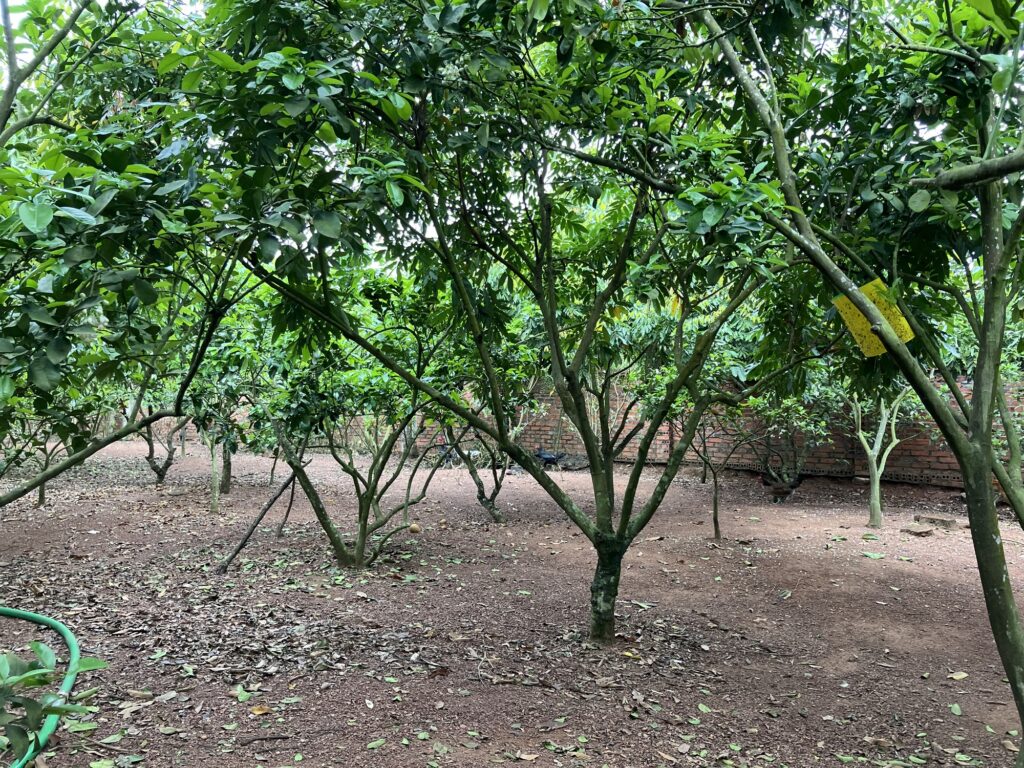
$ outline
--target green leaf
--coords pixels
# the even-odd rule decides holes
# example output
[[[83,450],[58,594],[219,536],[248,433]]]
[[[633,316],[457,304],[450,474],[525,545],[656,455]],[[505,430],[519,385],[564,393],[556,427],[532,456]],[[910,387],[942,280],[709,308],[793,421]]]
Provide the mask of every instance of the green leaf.
[[[159,297],[158,293],[151,283],[141,278],[136,278],[133,282],[134,293],[142,304],[149,305],[156,303]]]
[[[181,88],[183,91],[190,92],[195,91],[198,84],[202,76],[202,70],[192,70],[182,77]]]
[[[370,742],[366,745],[368,750],[375,750],[385,745],[386,740],[382,738]]]
[[[323,141],[328,144],[336,142],[338,139],[337,135],[331,123],[323,122],[316,132],[317,136]]]
[[[991,24],[994,29],[1008,41],[1014,41],[1020,24],[1013,16],[1013,12],[1007,0],[966,0],[967,4],[974,9],[987,21]]]
[[[8,376],[0,376],[0,403],[8,401],[13,395],[15,391],[15,384],[12,378]],[[0,678],[5,676],[0,669]],[[0,660],[5,657],[0,656]]]
[[[125,171],[131,161],[131,153],[126,149],[115,147],[109,147],[103,151],[101,157],[103,164],[118,174]]]
[[[26,310],[27,316],[32,320],[40,324],[45,325],[55,326],[59,325],[58,321],[43,307],[36,305],[31,305]]]
[[[59,371],[49,359],[45,355],[37,358],[32,361],[29,366],[29,370],[30,378],[34,386],[45,392],[51,391],[61,381],[61,375]]]
[[[404,194],[400,186],[392,180],[388,180],[386,183],[386,187],[388,196],[392,202],[396,207],[400,207],[404,201]]]
[[[54,208],[46,202],[22,202],[18,208],[18,214],[20,219],[27,229],[36,234],[44,232],[52,220],[54,215]]]
[[[34,653],[44,667],[50,670],[55,669],[57,660],[54,652],[47,644],[37,641],[33,641],[30,645]]]
[[[98,195],[88,207],[88,212],[94,217],[100,214],[109,204],[117,194],[117,189],[108,189]]]
[[[992,79],[992,86],[995,91],[999,93],[1005,92],[1011,83],[1013,76],[1013,71],[1010,67],[1004,69],[1000,69],[993,74]]]
[[[292,90],[300,90],[305,80],[304,74],[291,72],[292,73],[287,73],[282,76],[282,81],[286,87]]]
[[[186,179],[179,179],[174,181],[164,184],[155,190],[155,194],[160,195],[165,195],[170,194],[179,190],[186,186],[190,182]]]
[[[956,716],[962,716],[962,710],[959,704],[953,703],[949,705],[951,713]]]
[[[47,346],[45,352],[46,356],[54,365],[58,365],[66,360],[72,348],[70,341],[61,336],[51,340]]]
[[[287,100],[283,105],[285,111],[289,116],[294,118],[299,116],[301,114],[309,107],[310,103],[309,99],[304,97]]]
[[[208,52],[208,57],[211,62],[224,69],[231,71],[240,71],[243,67],[229,55],[221,51],[214,50]]]
[[[922,189],[915,192],[908,200],[908,205],[912,212],[921,212],[927,209],[931,201],[931,192]]]
[[[82,657],[79,660],[75,668],[80,673],[91,671],[107,669],[108,665],[105,661],[92,657]]]
[[[673,115],[669,113],[663,113],[650,122],[650,131],[653,133],[659,133],[667,135],[672,127]]]
[[[537,21],[541,21],[547,16],[549,8],[549,0],[529,0],[528,9],[530,16]]]
[[[253,693],[247,690],[240,684],[235,687],[233,692],[239,702],[244,703],[248,701],[253,697]]]
[[[883,559],[887,556],[883,553],[870,552],[864,551],[862,555],[870,559],[877,560]]]
[[[179,53],[170,53],[161,58],[156,69],[158,75],[166,74],[178,66],[186,57]]]
[[[330,211],[317,213],[313,219],[313,228],[321,235],[335,239],[340,238],[341,232],[341,221],[340,217],[337,213]]]
[[[709,204],[704,210],[702,216],[703,221],[710,227],[713,227],[721,221],[725,213],[724,209],[719,206],[714,204]]]
[[[76,208],[65,206],[60,206],[57,212],[61,215],[79,222],[88,226],[96,225],[97,219],[89,212]]]
[[[276,237],[270,236],[264,236],[259,239],[259,245],[261,257],[261,261],[268,262],[272,260],[280,251],[280,244]]]
[[[403,95],[396,93],[389,93],[388,100],[395,108],[397,116],[400,121],[408,120],[412,114],[412,105]]]

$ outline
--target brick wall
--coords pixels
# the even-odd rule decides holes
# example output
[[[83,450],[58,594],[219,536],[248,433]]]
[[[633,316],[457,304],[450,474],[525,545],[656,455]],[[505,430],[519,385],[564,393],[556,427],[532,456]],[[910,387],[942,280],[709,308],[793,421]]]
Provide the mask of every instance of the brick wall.
[[[941,439],[933,440],[929,431],[915,425],[900,431],[904,441],[894,449],[887,462],[884,478],[888,480],[913,483],[960,487],[962,482],[956,459]],[[542,393],[538,398],[543,410],[530,418],[522,433],[520,443],[533,452],[539,447],[572,455],[583,455],[584,449],[574,426],[564,414],[556,396]],[[866,461],[858,439],[836,430],[828,441],[814,448],[808,455],[804,469],[806,474],[845,478],[867,475]],[[671,425],[663,425],[650,451],[649,461],[656,463],[664,462],[678,439],[679,431]],[[730,468],[756,470],[760,464],[752,447],[742,445],[727,463]],[[724,456],[731,447],[727,437],[709,439],[709,446],[715,455]],[[1013,391],[1015,411],[1024,408],[1021,387]],[[621,461],[635,460],[635,440],[621,455]],[[699,464],[699,458],[691,450],[684,459],[691,464]],[[627,420],[627,430],[636,424],[636,418]],[[964,384],[965,395],[970,396],[970,388]]]
[[[943,440],[934,436],[934,430],[917,425],[908,425],[899,432],[903,442],[890,454],[883,477],[887,480],[921,484],[962,487],[962,481],[956,460]],[[532,453],[539,448],[581,457],[586,453],[575,428],[563,412],[556,396],[550,392],[539,392],[536,397],[541,409],[527,417],[519,442]],[[805,474],[844,478],[867,475],[867,467],[862,448],[855,437],[836,430],[825,443],[815,447],[808,455],[804,469]],[[651,463],[664,463],[680,437],[678,427],[667,424],[662,426],[651,448],[648,459]],[[742,445],[733,455],[728,464],[729,468],[755,470],[759,468],[759,460],[751,447]],[[1017,413],[1024,412],[1024,382],[1013,385],[1008,393],[1011,409]],[[724,456],[731,447],[727,437],[710,439],[711,450],[718,456]],[[634,438],[619,459],[624,462],[635,461],[638,438]],[[417,440],[422,448],[436,440],[436,430],[429,429]],[[627,420],[624,434],[637,424],[635,411]],[[971,397],[971,384],[961,380],[961,388],[967,398]],[[698,458],[691,450],[684,460],[690,464],[699,464]],[[620,397],[615,408],[625,408],[626,400]]]

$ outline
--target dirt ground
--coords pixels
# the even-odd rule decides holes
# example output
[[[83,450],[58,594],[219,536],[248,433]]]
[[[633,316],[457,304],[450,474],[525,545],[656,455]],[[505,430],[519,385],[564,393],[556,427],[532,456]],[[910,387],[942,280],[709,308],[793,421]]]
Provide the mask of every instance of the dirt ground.
[[[75,690],[99,689],[87,702],[98,710],[64,726],[45,764],[51,768],[147,766],[479,767],[494,764],[644,768],[652,766],[1012,765],[1018,724],[986,621],[969,535],[962,527],[920,538],[900,531],[917,511],[964,515],[958,491],[889,486],[886,528],[875,534],[866,529],[866,489],[856,484],[809,479],[786,504],[773,505],[755,479],[739,474],[726,478],[723,493],[723,542],[710,540],[710,490],[688,469],[626,559],[618,606],[620,642],[607,649],[586,642],[592,548],[527,475],[513,475],[499,500],[511,523],[489,524],[464,470],[440,470],[429,500],[414,511],[423,533],[393,538],[386,556],[368,571],[338,571],[307,505],[298,501],[282,539],[274,537],[285,503],[280,501],[226,577],[214,572],[269,495],[269,459],[241,455],[235,462],[235,488],[216,517],[209,512],[206,462],[196,451],[171,470],[166,488],[155,489],[137,442],[109,450],[51,487],[43,510],[25,500],[0,511],[0,603],[57,617],[74,629],[86,653],[109,661],[109,669],[82,676]],[[317,458],[313,474],[340,523],[352,511],[352,492],[326,458]],[[0,621],[0,650],[22,650],[36,637],[59,643],[22,622]],[[1007,524],[1004,537],[1015,577],[1024,577],[1024,534]],[[587,474],[555,471],[560,483],[586,503]]]

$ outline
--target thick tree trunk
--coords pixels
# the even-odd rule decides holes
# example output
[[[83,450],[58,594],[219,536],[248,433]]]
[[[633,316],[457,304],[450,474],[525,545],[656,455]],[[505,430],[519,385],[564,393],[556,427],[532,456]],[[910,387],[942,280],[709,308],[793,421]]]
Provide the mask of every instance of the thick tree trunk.
[[[361,568],[365,566],[367,557],[366,554],[368,538],[369,538],[370,501],[368,500],[360,500],[360,507],[357,519],[357,523],[358,527],[354,549],[350,556],[349,566],[355,568]],[[368,492],[373,493],[372,489],[367,489]]]
[[[498,508],[494,501],[483,492],[478,492],[478,501],[489,514],[493,522],[500,524],[504,524],[508,521],[503,514]]]
[[[990,476],[990,470],[987,453],[979,451],[976,456],[965,457],[961,464],[964,478],[971,532],[990,624],[1001,660],[1013,694],[1019,717],[1024,721],[1024,635],[1008,572]]]
[[[590,639],[598,643],[605,644],[613,642],[615,638],[615,606],[618,592],[624,548],[620,543],[607,543],[597,546],[598,559],[591,587],[591,608]]]
[[[869,453],[867,459],[869,478],[869,520],[867,524],[869,528],[881,528],[883,524],[882,502],[881,489],[881,476],[874,458]]]
[[[222,446],[222,470],[220,480],[220,494],[227,495],[231,493],[232,485],[232,454],[226,442]]]

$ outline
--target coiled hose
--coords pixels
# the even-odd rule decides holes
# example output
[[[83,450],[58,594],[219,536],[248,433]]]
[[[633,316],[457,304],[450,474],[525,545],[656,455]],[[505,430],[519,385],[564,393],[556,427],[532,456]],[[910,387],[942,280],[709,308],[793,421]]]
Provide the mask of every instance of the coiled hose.
[[[79,668],[80,652],[77,640],[70,630],[62,623],[49,617],[0,605],[0,616],[32,622],[53,629],[61,636],[69,651],[67,670],[58,690],[68,700]],[[44,747],[59,725],[60,715],[52,714],[47,716],[33,743],[28,752],[11,764],[9,768],[24,768]]]

